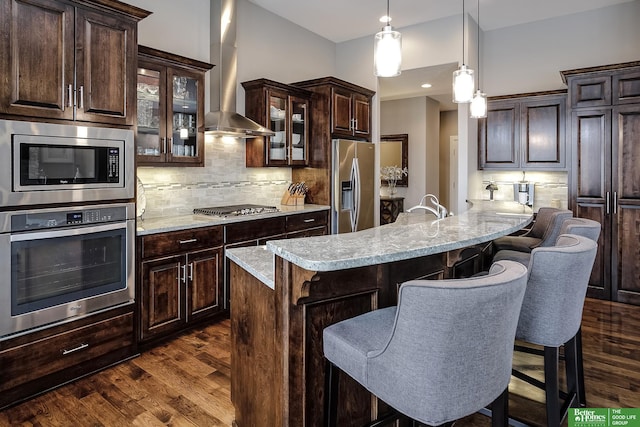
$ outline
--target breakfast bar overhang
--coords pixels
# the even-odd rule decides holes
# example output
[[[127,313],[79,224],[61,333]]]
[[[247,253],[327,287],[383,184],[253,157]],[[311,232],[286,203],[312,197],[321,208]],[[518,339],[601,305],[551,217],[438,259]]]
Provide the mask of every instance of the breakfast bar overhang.
[[[322,346],[322,330],[329,325],[380,308],[395,305],[399,285],[407,280],[420,279],[445,279],[454,275],[453,267],[463,252],[468,250],[475,259],[479,254],[478,248],[499,237],[521,229],[531,222],[533,214],[530,208],[513,202],[475,201],[467,212],[438,220],[426,213],[401,214],[395,223],[353,233],[284,240],[269,241],[266,246],[229,249],[226,254],[231,260],[231,323],[232,327],[231,374],[231,397],[235,410],[235,425],[239,427],[260,426],[319,426],[323,424],[324,378],[324,364]],[[375,417],[385,404],[377,401],[362,387],[345,375],[341,377],[340,390],[339,425],[363,425]]]

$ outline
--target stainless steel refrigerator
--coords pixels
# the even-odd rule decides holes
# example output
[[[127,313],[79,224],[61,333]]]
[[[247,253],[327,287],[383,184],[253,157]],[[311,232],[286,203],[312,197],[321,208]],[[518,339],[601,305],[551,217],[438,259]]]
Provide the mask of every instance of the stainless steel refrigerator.
[[[362,230],[374,227],[374,206],[375,152],[374,143],[339,139],[334,139],[332,143],[332,172],[331,176],[332,184],[332,233],[343,233]]]

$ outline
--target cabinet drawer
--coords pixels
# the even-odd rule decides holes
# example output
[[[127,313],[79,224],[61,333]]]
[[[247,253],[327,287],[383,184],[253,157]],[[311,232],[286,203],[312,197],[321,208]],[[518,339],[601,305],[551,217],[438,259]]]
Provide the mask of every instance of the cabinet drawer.
[[[141,237],[142,255],[143,259],[157,256],[161,256],[184,252],[196,249],[207,248],[222,246],[223,242],[223,236],[222,227],[210,227],[206,228],[200,228],[181,231],[162,233]]]
[[[285,233],[285,217],[277,217],[273,218],[254,220],[226,225],[226,234],[225,243],[228,244],[260,239],[261,238],[275,236]]]
[[[0,391],[8,390],[14,387],[63,370],[120,349],[133,345],[133,313],[127,313],[122,315],[23,344],[0,352]]]
[[[327,214],[326,210],[321,212],[312,212],[308,213],[291,215],[286,217],[286,231],[289,232],[302,230],[312,228],[319,227],[327,224]]]
[[[595,107],[611,105],[612,97],[611,76],[596,76],[592,77],[574,78],[569,81],[569,92],[571,95],[570,100],[571,108]]]
[[[614,75],[613,80],[613,103],[616,105],[623,104],[636,103],[640,102],[640,71],[634,71],[630,72],[626,72]]]

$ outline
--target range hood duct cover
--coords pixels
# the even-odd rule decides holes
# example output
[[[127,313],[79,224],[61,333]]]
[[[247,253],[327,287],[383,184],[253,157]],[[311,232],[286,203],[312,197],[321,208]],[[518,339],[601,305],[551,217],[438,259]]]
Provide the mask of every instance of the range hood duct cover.
[[[248,138],[258,136],[271,136],[276,133],[243,116],[235,112],[223,111],[216,112],[210,112],[205,114],[205,132],[209,134],[225,136],[243,137]]]
[[[218,58],[218,64],[211,72],[211,103],[213,111],[205,114],[205,133],[215,135],[248,138],[259,136],[271,136],[276,135],[273,131],[236,112],[237,62],[236,33],[236,7],[235,0],[211,0],[211,31],[210,52],[212,61]]]

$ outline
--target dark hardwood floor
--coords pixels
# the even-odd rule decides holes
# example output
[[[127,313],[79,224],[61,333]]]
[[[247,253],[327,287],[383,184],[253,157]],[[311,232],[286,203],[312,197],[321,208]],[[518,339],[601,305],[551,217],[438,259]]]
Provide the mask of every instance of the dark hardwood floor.
[[[195,330],[144,353],[140,357],[62,387],[19,405],[0,412],[0,426],[215,426],[230,426],[233,419],[233,408],[230,399],[230,323],[226,320],[219,323]],[[583,320],[583,345],[588,407],[640,407],[640,307],[588,299],[585,305]],[[542,392],[514,379],[511,385],[510,413],[539,425],[544,426],[544,396]],[[542,359],[517,353],[513,361],[517,367],[542,378]],[[457,422],[455,427],[470,426],[490,426],[489,419],[481,415],[473,415]]]

